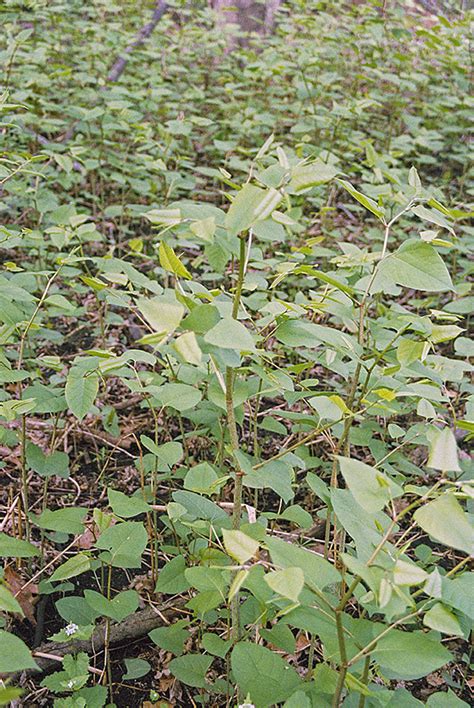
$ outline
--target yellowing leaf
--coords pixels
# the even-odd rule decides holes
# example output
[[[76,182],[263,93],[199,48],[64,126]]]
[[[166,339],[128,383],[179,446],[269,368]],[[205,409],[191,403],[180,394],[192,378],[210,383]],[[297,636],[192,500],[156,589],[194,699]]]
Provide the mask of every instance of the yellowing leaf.
[[[175,253],[172,247],[162,241],[159,246],[159,258],[161,266],[166,270],[173,273],[177,276],[187,279],[191,279],[192,276]]]
[[[255,555],[259,547],[259,543],[241,531],[237,530],[227,530],[223,529],[223,536],[224,546],[228,554],[240,563],[243,564]]]

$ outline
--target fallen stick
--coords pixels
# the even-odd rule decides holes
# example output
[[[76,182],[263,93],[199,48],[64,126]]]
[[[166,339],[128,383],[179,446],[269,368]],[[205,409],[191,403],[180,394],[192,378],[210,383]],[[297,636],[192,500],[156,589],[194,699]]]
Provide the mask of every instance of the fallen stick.
[[[104,648],[106,637],[106,625],[102,624],[97,626],[89,640],[74,640],[62,643],[50,642],[44,643],[31,653],[41,672],[45,672],[55,667],[66,655],[81,652],[85,652],[90,655],[96,654]],[[166,623],[153,607],[148,607],[131,615],[121,622],[110,626],[108,642],[112,645],[134,640],[144,636],[154,629]],[[37,669],[30,669],[14,674],[9,674],[0,678],[7,678],[13,681],[21,675],[31,676],[37,673]],[[161,606],[159,611],[176,606],[176,602],[169,602]]]

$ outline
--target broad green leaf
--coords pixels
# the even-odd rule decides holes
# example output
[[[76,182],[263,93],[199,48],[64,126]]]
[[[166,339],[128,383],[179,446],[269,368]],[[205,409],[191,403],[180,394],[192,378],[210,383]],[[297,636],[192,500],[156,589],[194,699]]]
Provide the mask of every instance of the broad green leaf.
[[[26,458],[28,466],[43,477],[48,477],[55,475],[65,478],[69,477],[69,457],[66,452],[56,451],[50,454],[45,454],[39,446],[29,443],[26,448]]]
[[[185,362],[199,366],[202,360],[202,353],[198,343],[194,332],[186,332],[178,337],[173,343],[173,348]]]
[[[135,612],[139,604],[139,598],[138,593],[134,590],[126,590],[119,593],[110,600],[97,591],[85,589],[84,593],[84,597],[88,605],[97,613],[102,616],[109,617],[119,622]]]
[[[121,518],[130,518],[150,511],[151,508],[141,497],[134,495],[130,497],[119,491],[115,491],[109,488],[108,493],[109,503],[114,513]]]
[[[151,669],[151,666],[149,662],[143,659],[139,658],[127,658],[124,660],[126,671],[121,678],[124,680],[132,680],[140,678],[148,674]]]
[[[430,695],[425,705],[429,708],[470,708],[470,704],[462,700],[449,688],[447,692],[441,691]]]
[[[181,682],[189,686],[200,688],[204,688],[209,685],[206,680],[206,674],[214,658],[208,656],[196,654],[187,654],[187,655],[173,659],[168,666],[172,674]]]
[[[0,673],[6,673],[22,671],[28,669],[38,669],[36,662],[32,659],[31,653],[27,646],[21,639],[10,633],[0,629],[0,644],[1,648],[0,657]]]
[[[85,553],[79,553],[78,554],[70,558],[56,569],[50,578],[50,582],[56,582],[77,576],[89,570],[91,566],[90,559]]]
[[[308,348],[315,348],[324,344],[329,345],[344,354],[351,356],[357,355],[361,353],[361,348],[354,336],[340,331],[335,328],[316,324],[308,321],[295,319],[289,319],[278,327],[275,333],[276,339],[290,347],[300,346]]]
[[[210,217],[200,220],[196,221],[190,225],[190,229],[196,238],[207,243],[212,243],[214,239],[214,235],[216,230],[216,222],[214,217],[210,216]]]
[[[153,397],[163,406],[168,406],[182,412],[194,408],[202,400],[202,393],[196,388],[187,384],[177,383],[168,383],[153,389]]]
[[[211,494],[217,491],[216,487],[216,483],[219,478],[212,466],[206,462],[199,463],[200,464],[190,468],[184,480],[184,488],[191,491],[203,494]]]
[[[5,585],[0,584],[0,611],[12,613],[17,613],[23,616],[24,614],[22,609],[15,597]]]
[[[264,542],[270,553],[272,562],[276,567],[285,568],[297,567],[302,570],[309,588],[315,587],[320,590],[340,580],[340,576],[337,570],[326,560],[319,555],[296,545],[273,537],[267,537]]]
[[[181,219],[181,213],[180,209],[152,209],[142,214],[152,223],[163,226],[174,226],[180,223]]]
[[[188,624],[188,620],[178,620],[167,626],[158,628],[151,631],[148,635],[154,643],[162,649],[169,651],[178,656],[182,654],[184,649],[184,645],[189,636],[189,632],[186,628]]]
[[[5,558],[11,557],[16,558],[27,558],[41,555],[40,549],[26,541],[12,537],[3,532],[0,532],[0,557]]]
[[[340,171],[332,165],[325,163],[321,160],[317,160],[308,164],[297,165],[291,169],[291,178],[288,187],[290,191],[299,194],[308,190],[317,185],[331,181]]]
[[[340,468],[347,485],[358,504],[369,513],[373,513],[381,510],[390,500],[400,496],[403,492],[402,488],[386,476],[383,472],[364,463],[358,460],[344,457],[339,457]]]
[[[190,583],[186,578],[184,573],[186,566],[184,557],[180,555],[167,562],[165,566],[158,572],[158,577],[155,589],[155,593],[172,594],[178,594],[185,591],[190,587]]]
[[[399,285],[413,289],[431,292],[440,292],[453,289],[451,278],[444,262],[433,246],[418,240],[412,239],[403,243],[396,251],[385,258],[379,263],[376,276],[371,289],[373,293],[384,290],[384,281],[388,280]]]
[[[267,189],[263,189],[247,183],[236,195],[227,213],[225,220],[225,225],[231,235],[235,236],[242,232],[251,228],[254,223],[268,218],[278,205],[282,198],[282,194],[277,190],[273,188]]]
[[[47,509],[39,515],[32,517],[33,522],[41,528],[53,531],[69,534],[80,534],[84,529],[84,519],[87,513],[87,509],[78,507],[67,507],[53,511]]]
[[[218,656],[223,659],[225,657],[232,645],[232,641],[222,639],[215,634],[210,632],[206,632],[202,637],[202,645],[205,650],[209,653],[215,656]]]
[[[428,577],[428,573],[416,564],[398,559],[396,562],[393,572],[394,584],[401,586],[409,586],[421,584],[426,581]]]
[[[279,703],[287,699],[301,684],[301,679],[293,668],[277,654],[260,645],[248,642],[240,642],[234,646],[231,656],[231,663],[232,671],[241,694],[245,696],[249,695],[251,700],[258,708],[262,708]]]
[[[415,512],[414,519],[425,532],[444,545],[463,551],[468,554],[474,553],[474,529],[466,514],[453,494],[445,493],[438,498],[424,505]]]
[[[437,603],[424,614],[423,623],[428,627],[439,632],[453,636],[458,636],[462,637],[464,634],[459,621],[455,615],[445,606],[441,603]]]
[[[98,549],[105,550],[109,552],[106,556],[106,561],[115,567],[128,568],[139,568],[141,565],[141,557],[148,540],[147,532],[141,523],[135,522],[124,522],[110,527],[101,534],[95,545]]]
[[[253,338],[249,330],[241,323],[229,317],[223,319],[219,322],[205,335],[204,339],[208,344],[225,349],[231,349],[237,351],[255,351],[255,344]]]
[[[430,451],[427,466],[444,472],[461,472],[458,457],[458,451],[455,437],[453,433],[449,428],[446,427],[441,429],[437,429],[434,433],[429,436],[429,443]]]
[[[305,579],[304,574],[302,569],[298,567],[290,567],[283,570],[269,573],[265,575],[265,580],[269,586],[274,592],[295,602],[297,602],[304,585]]]
[[[243,564],[251,558],[254,557],[259,547],[259,543],[241,531],[239,530],[229,530],[223,529],[223,536],[224,546],[228,554],[235,559],[238,563]]]
[[[444,603],[462,612],[474,621],[474,605],[472,601],[474,594],[474,572],[464,572],[461,576],[453,579],[444,577],[441,580],[441,593],[434,596],[441,597]]]
[[[73,367],[69,373],[66,381],[65,392],[65,396],[68,406],[74,415],[81,421],[90,410],[96,398],[99,387],[99,378],[96,372],[83,372]]]
[[[382,673],[386,678],[404,680],[414,680],[425,676],[440,668],[452,660],[452,655],[438,640],[419,631],[405,632],[394,629],[379,641],[372,655],[374,659],[380,666]]]
[[[424,220],[446,229],[455,236],[455,233],[452,227],[447,220],[443,217],[439,211],[429,209],[422,205],[417,205],[410,210],[420,218]]]
[[[226,523],[229,521],[229,516],[225,511],[212,501],[190,491],[177,491],[172,494],[173,500],[183,505],[187,510],[190,515],[198,519],[203,519],[211,522]]]
[[[164,296],[156,296],[152,298],[141,298],[137,300],[137,306],[143,317],[156,332],[164,335],[172,332],[177,328],[181,321],[184,314],[184,307],[176,301],[172,302],[168,301]]]

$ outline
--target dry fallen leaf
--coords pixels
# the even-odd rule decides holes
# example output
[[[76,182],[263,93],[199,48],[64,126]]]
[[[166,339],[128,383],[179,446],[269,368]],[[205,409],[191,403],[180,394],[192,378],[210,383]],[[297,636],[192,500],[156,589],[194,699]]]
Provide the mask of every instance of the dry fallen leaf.
[[[38,590],[38,586],[32,583],[24,587],[26,581],[10,566],[6,566],[4,573],[4,578],[7,586],[15,597],[23,611],[25,618],[29,620],[33,625],[36,625],[34,606],[37,600]]]

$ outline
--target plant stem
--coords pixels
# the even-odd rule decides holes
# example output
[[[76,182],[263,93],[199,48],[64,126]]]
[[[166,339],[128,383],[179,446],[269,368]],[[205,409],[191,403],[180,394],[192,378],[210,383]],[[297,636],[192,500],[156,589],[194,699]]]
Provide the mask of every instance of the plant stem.
[[[225,374],[225,393],[227,424],[234,461],[235,477],[233,499],[232,528],[237,531],[240,527],[243,481],[244,474],[239,465],[235,454],[239,449],[239,440],[235,415],[234,400],[234,389],[235,373],[234,368],[227,366]],[[232,318],[237,320],[245,271],[246,250],[244,238],[240,237],[240,244],[238,277],[233,300]],[[235,641],[239,640],[240,632],[239,605],[239,595],[237,592],[231,602],[231,614],[232,636]]]
[[[234,368],[227,366],[225,374],[225,380],[226,390],[225,397],[226,403],[227,425],[233,454],[239,450],[239,441],[235,413],[233,392],[235,377],[235,373]],[[234,454],[235,470],[235,477],[232,522],[233,529],[239,529],[240,525],[241,507],[242,500],[243,472],[235,459]],[[232,318],[237,320],[245,271],[246,248],[244,239],[240,237],[239,270],[235,293],[233,299]]]

